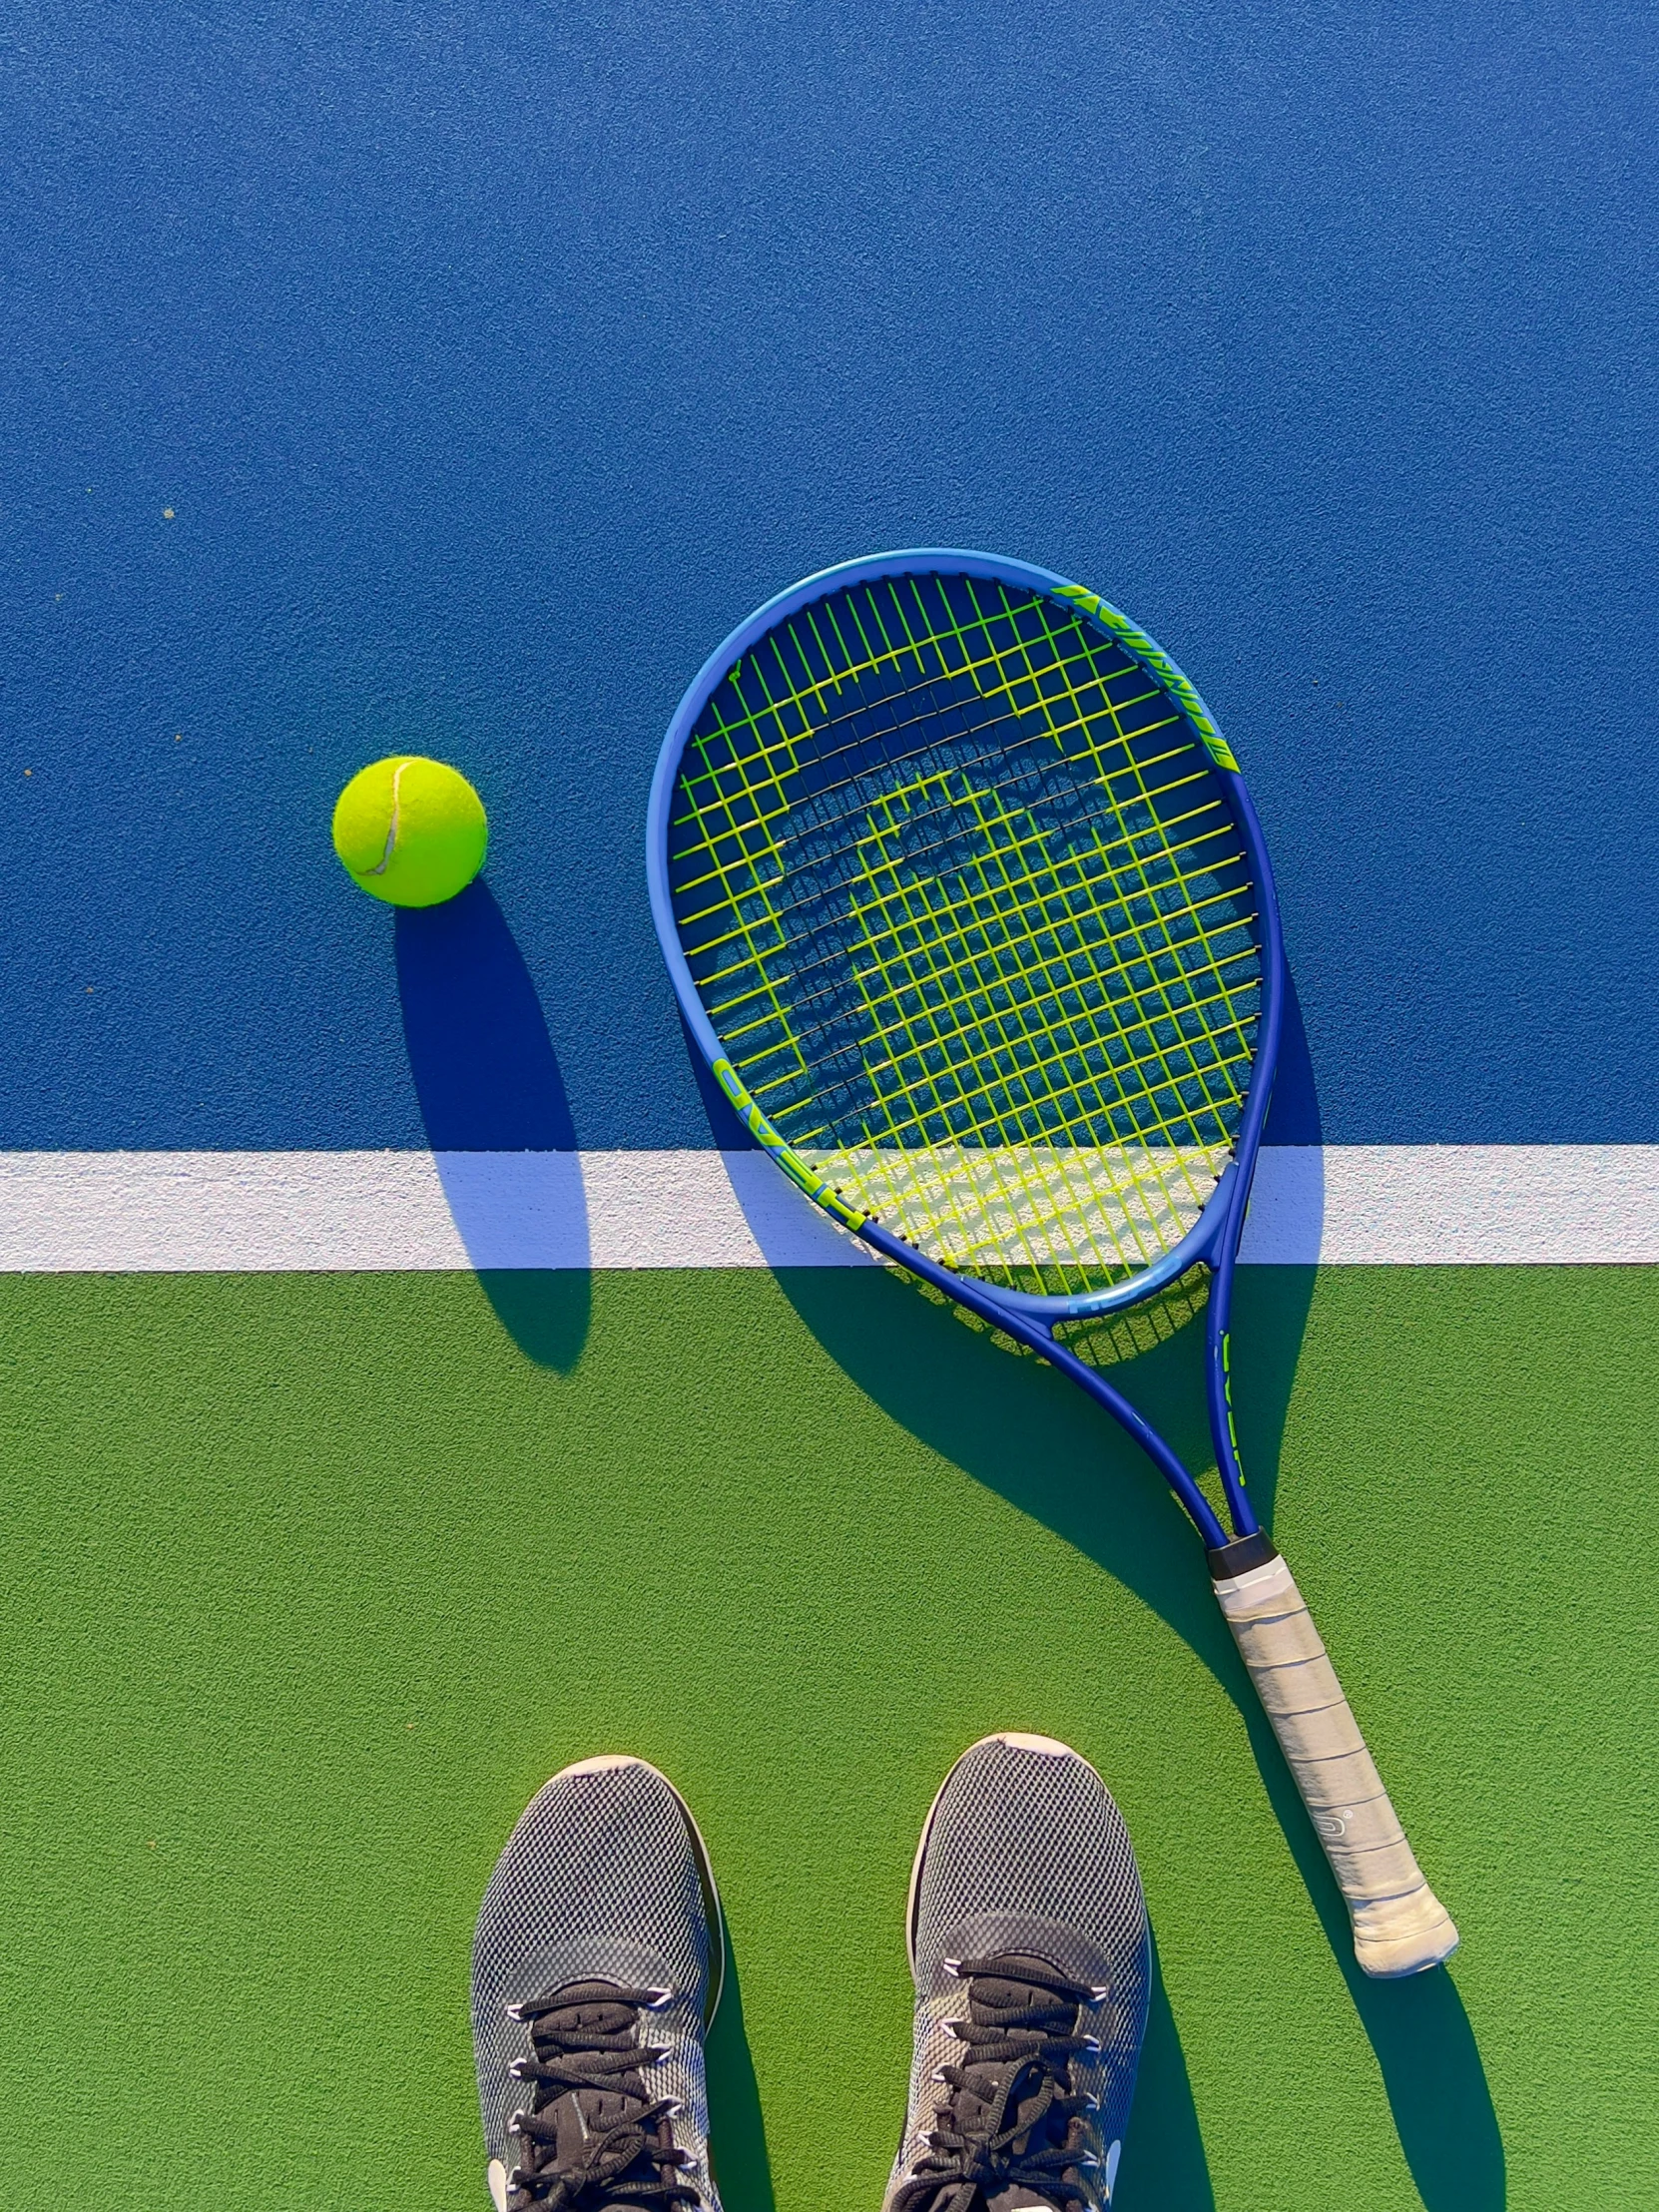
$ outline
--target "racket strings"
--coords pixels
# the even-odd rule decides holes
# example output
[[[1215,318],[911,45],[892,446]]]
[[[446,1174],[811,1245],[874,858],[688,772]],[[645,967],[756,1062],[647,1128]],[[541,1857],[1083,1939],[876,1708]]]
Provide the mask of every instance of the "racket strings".
[[[1086,1153],[1101,1120],[1112,1109],[1086,1059],[1093,1041],[1079,1020],[1049,1019],[1031,999],[995,1005],[949,987],[961,979],[944,969],[948,995],[911,989],[919,981],[937,986],[942,964],[931,961],[923,978],[909,959],[906,977],[883,976],[864,996],[872,1030],[888,1051],[870,1056],[869,1072],[881,1121],[868,1124],[883,1150],[878,1159],[950,1158],[956,1191],[973,1190],[977,1222],[952,1207],[959,1264],[973,1268],[1015,1255],[1034,1266],[1066,1257],[1106,1198],[1115,1213],[1118,1245],[1143,1265],[1162,1251],[1173,1223],[1168,1213],[1145,1204],[1145,1174],[1132,1171],[1133,1154]],[[895,1225],[910,1226],[918,1196],[938,1206],[945,1197],[937,1179],[917,1193],[914,1167],[903,1185],[889,1166],[882,1179]],[[1210,1155],[1170,1153],[1196,1210],[1213,1182]],[[1041,1217],[1042,1235],[999,1201],[1001,1176],[1017,1151],[1020,1198]],[[950,1147],[964,1123],[978,1142],[994,1150],[951,1158]],[[904,1004],[916,994],[938,1017],[914,1019]],[[1046,1142],[1041,1148],[1031,1144],[1033,1118]],[[1143,1068],[1137,1068],[1139,1095],[1148,1095]],[[1119,1088],[1128,1094],[1122,1061],[1118,1062]],[[1201,1157],[1202,1189],[1192,1170]],[[1168,1162],[1158,1189],[1167,1191]]]
[[[1062,1320],[1053,1329],[1055,1340],[1087,1365],[1099,1370],[1128,1364],[1170,1342],[1206,1312],[1212,1281],[1209,1268],[1199,1264],[1139,1304],[1119,1312]],[[986,1339],[1009,1357],[1031,1360],[1041,1357],[1031,1346],[1006,1334],[996,1323],[954,1300],[918,1274],[905,1278],[917,1293],[971,1333]]]
[[[1136,1186],[1104,1164],[1081,1185],[1063,1146],[1087,1146],[1100,1125],[1144,1100],[1172,1136],[1151,1085],[1176,1076],[1168,1050],[1137,1054],[1120,1028],[1121,1051],[1111,1054],[1112,1092],[1098,1066],[1101,1028],[1077,970],[1087,951],[1066,943],[1077,909],[1059,863],[1025,849],[1041,842],[1035,824],[1015,822],[991,795],[967,795],[987,853],[1002,863],[994,875],[985,857],[976,862],[977,885],[901,873],[892,830],[901,798],[877,803],[870,816],[886,820],[874,839],[867,900],[854,899],[853,971],[876,1048],[863,1057],[876,1109],[869,1124],[878,1144],[906,1153],[960,1143],[965,1133],[1004,1148],[1029,1145],[1035,1128],[1056,1154],[1042,1165],[1049,1213],[1074,1218],[1098,1197],[1101,1174],[1120,1205]],[[968,1235],[965,1264],[978,1264],[989,1242],[1019,1242],[1030,1265],[1053,1258],[1051,1235],[1039,1244],[992,1204],[977,1236]],[[1163,1248],[1155,1226],[1125,1209],[1122,1224],[1143,1263]],[[1194,1204],[1201,1208],[1212,1176],[1201,1190],[1184,1160],[1180,1169]],[[1194,1133],[1225,1149],[1226,1133],[1217,1116],[1214,1131]],[[996,893],[1011,887],[1034,894],[1003,902]],[[1028,1196],[1035,1164],[1027,1163],[1023,1182]]]
[[[1175,958],[1174,920],[1182,917],[1204,928],[1205,908],[1221,904],[1229,894],[1214,889],[1206,899],[1187,898],[1176,909],[1152,896],[1158,882],[1154,872],[1139,882],[1124,869],[1127,858],[1143,859],[1150,840],[1154,857],[1174,861],[1174,877],[1184,887],[1194,873],[1207,879],[1216,867],[1238,864],[1243,856],[1235,844],[1219,853],[1209,843],[1218,833],[1235,834],[1220,803],[1212,794],[1205,803],[1159,827],[1158,837],[1149,840],[1144,824],[1109,841],[1096,835],[1097,857],[1111,869],[1122,903],[1122,928],[1106,927],[1113,973],[1130,953],[1147,961],[1147,982],[1179,984],[1186,974]],[[688,883],[683,928],[698,941],[712,1017],[730,1038],[742,1037],[767,1017],[750,1006],[751,999],[770,1011],[772,990],[755,979],[755,907],[725,900],[702,909],[692,904],[698,884]],[[799,1018],[811,1019],[818,999],[833,995],[844,958],[839,943],[792,960],[792,1002]],[[793,919],[819,901],[817,889],[809,896],[764,898],[761,905],[767,931],[788,937]],[[944,851],[948,837],[920,843],[912,836],[907,844],[910,864],[917,869]],[[933,816],[947,818],[955,802],[944,780],[934,780],[942,799]],[[1196,779],[1182,777],[1158,789],[1162,794],[1191,785]],[[1169,838],[1169,828],[1190,826],[1195,832],[1187,838]],[[1197,868],[1180,865],[1190,854]]]
[[[744,1083],[788,1141],[846,1195],[937,1258],[1070,1291],[1144,1267],[1186,1234],[1226,1164],[1251,1066],[1262,979],[1252,893],[1236,828],[1190,723],[1134,657],[1070,608],[990,581],[929,575],[852,588],[810,606],[762,641],[717,687],[688,743],[671,812],[670,869],[684,950],[706,1009]]]
[[[755,936],[752,932],[752,919],[758,911],[740,901],[737,907],[724,907],[720,913],[737,913],[740,926],[727,933],[707,933],[703,951],[708,955],[708,951],[725,951],[729,953],[733,946],[739,946],[739,957],[729,962],[732,973],[744,973],[750,957]],[[790,906],[798,910],[809,901],[784,902],[775,898],[765,898],[758,909],[766,916],[769,926],[788,930],[790,922]],[[1204,830],[1200,830],[1196,837],[1189,840],[1164,840],[1164,845],[1172,858],[1177,858],[1177,876],[1186,876],[1186,871],[1179,866],[1179,853],[1199,846],[1204,838]],[[796,962],[795,977],[797,981],[797,1004],[801,1004],[801,984],[812,968],[812,962]],[[689,935],[697,930],[697,922],[709,917],[700,911],[691,911],[685,916]],[[1213,864],[1220,858],[1230,860],[1237,857],[1237,853],[1228,853],[1224,856],[1219,856],[1215,853],[1206,853],[1204,859]],[[1217,807],[1213,800],[1208,809],[1200,808],[1194,812],[1217,814]],[[1130,917],[1143,925],[1147,915],[1136,915],[1130,908]],[[1150,950],[1143,933],[1137,930],[1137,935],[1141,935],[1141,949]],[[724,1001],[718,1010],[730,1017],[730,1009]],[[1188,912],[1197,911],[1197,902],[1188,901]],[[913,853],[914,860],[920,860],[925,853]],[[1133,849],[1133,842],[1122,840],[1128,849]],[[715,972],[715,980],[721,980],[721,972],[718,968]],[[1138,885],[1143,889],[1150,886],[1150,877],[1147,883]],[[1134,828],[1144,829],[1144,823]],[[1110,858],[1110,853],[1104,853],[1104,858]],[[1136,840],[1143,845],[1145,840]]]
[[[1202,931],[1209,910],[1220,906],[1230,895],[1220,890],[1174,907],[1147,899],[1125,899],[1119,927],[1108,912],[1081,907],[1073,897],[1063,921],[1077,928],[1039,930],[1055,918],[1037,887],[1008,884],[1001,914],[1010,922],[1026,922],[1043,948],[1039,977],[1055,989],[1081,987],[1098,977],[1108,991],[1121,994],[1123,969],[1133,961],[1145,1009],[1154,990],[1165,996],[1160,1011],[1174,1013],[1194,981],[1192,968],[1181,966],[1175,923],[1186,921]],[[767,994],[753,982],[753,933],[747,927],[704,943],[703,952],[726,962],[707,969],[710,1010],[729,1039],[737,1040],[759,1024],[751,1013],[751,1001]],[[833,995],[845,960],[840,945],[792,965],[792,1002],[799,1018],[810,1020],[819,1005]],[[1103,972],[1081,926],[1088,920],[1098,921],[1113,964]],[[790,910],[775,904],[770,918],[782,935],[789,935]],[[906,856],[912,868],[943,849],[943,841],[920,856],[911,845]],[[1218,957],[1208,963],[1223,993],[1234,979],[1221,974]],[[820,1076],[852,1048],[845,1046],[820,1063]]]
[[[1145,815],[1140,821],[1131,820],[1133,809],[1125,806],[1121,835],[1100,844],[1102,856],[1109,859],[1116,853],[1119,872],[1125,862],[1195,851],[1217,833],[1232,833],[1231,824],[1213,790],[1186,814],[1161,819],[1152,811],[1154,803],[1203,784],[1203,777],[1191,774],[1148,789],[1144,797]],[[730,868],[722,864],[703,879],[689,876],[682,889],[687,904],[683,919],[685,928],[696,929],[705,919],[716,920],[730,911]],[[817,890],[794,898],[773,898],[772,913],[783,926],[818,897]],[[780,871],[786,870],[790,855],[785,840],[778,840],[767,855]],[[918,863],[949,840],[941,836],[931,848],[911,838],[911,859]],[[993,776],[1001,764],[989,759],[964,763],[962,773],[971,782],[976,767],[987,767]],[[1205,826],[1180,841],[1171,841],[1168,831],[1202,822]],[[711,888],[711,904],[700,910],[690,903],[706,882]],[[717,952],[723,942],[717,930],[701,939],[706,953]],[[888,765],[896,771],[920,756],[903,756]],[[933,812],[942,825],[950,812],[947,801]],[[1225,856],[1227,860],[1243,859],[1237,849]],[[1218,865],[1216,855],[1210,856],[1207,867]],[[842,850],[836,849],[830,856],[839,859]]]
[[[714,734],[696,733],[681,775],[679,792],[690,803],[677,814],[674,826],[692,851],[702,850],[709,863],[706,876],[684,870],[680,883],[682,925],[694,928],[700,918],[692,895],[703,886],[710,891],[709,913],[729,911],[749,887],[760,888],[782,881],[790,863],[789,840],[773,827],[797,815],[796,844],[810,832],[821,810],[799,793],[793,805],[785,787],[785,777],[801,775],[803,748],[794,737],[782,748],[760,742],[746,759],[725,746],[754,720],[723,715],[724,693],[751,664],[745,663],[711,704]],[[1118,718],[1113,735],[1126,754],[1121,761],[1107,762],[1097,735],[1089,745],[1109,792],[1122,810],[1125,781],[1147,812],[1139,821],[1124,820],[1126,838],[1160,832],[1154,803],[1194,777],[1155,787],[1145,783],[1146,764],[1128,750],[1131,735]],[[958,758],[965,771],[1005,781],[1020,750],[1047,743],[1051,752],[1056,733],[1086,723],[1080,714],[1037,731],[1009,732],[1005,714],[991,721],[990,742],[979,754]],[[915,722],[932,732],[933,745],[954,734],[946,726],[929,682],[929,713]],[[832,816],[852,830],[849,843],[821,853],[821,859],[838,860],[857,840],[856,813],[842,803]],[[923,757],[923,747],[893,752],[889,747],[878,765],[893,775]],[[859,753],[864,769],[869,768],[869,732],[863,731],[857,742],[830,749],[829,759]],[[689,765],[693,749],[725,762],[718,772],[699,775]],[[835,802],[852,786],[825,786],[820,778],[818,796]],[[1091,665],[1111,649],[1103,640],[1080,649]],[[752,660],[783,654],[775,634]],[[783,717],[785,708],[764,685],[773,717]],[[1165,747],[1161,758],[1192,757],[1190,740],[1173,754]],[[772,916],[787,925],[791,908],[785,903]],[[1136,699],[1146,697],[1145,680],[1137,670]],[[1162,714],[1151,726],[1166,730],[1172,718]],[[982,711],[995,704],[975,694]],[[826,759],[821,730],[817,760]],[[1080,634],[1081,626],[1074,617],[1066,627]],[[758,793],[768,804],[746,804]],[[1011,685],[1001,680],[996,688],[1010,693]]]
[[[858,685],[882,669],[901,674],[903,658],[896,653],[847,673],[836,692],[815,683],[811,696],[823,699],[822,720],[814,725],[802,712],[803,694],[773,695],[786,658],[775,633],[735,672],[728,685],[737,688],[748,671],[765,704],[729,716],[717,698],[711,729],[695,733],[678,787],[687,804],[675,825],[701,819],[711,807],[725,806],[735,832],[753,827],[770,849],[769,825],[791,817],[788,781],[802,773],[804,744],[811,747],[815,794],[831,801],[867,767],[873,738],[881,737],[881,766],[894,769],[945,737],[966,737],[977,727],[993,734],[986,760],[1072,734],[1100,754],[1099,714],[1106,713],[1118,744],[1180,728],[1180,719],[1136,667],[1100,672],[1100,660],[1117,649],[1082,637],[1082,625],[1073,617],[1067,626],[1077,637],[1076,651],[1063,653],[1050,625],[1043,632],[1055,658],[1036,673],[1062,685],[1070,710],[1010,743],[999,698],[1016,712],[1054,703],[1048,694],[1020,696],[1001,666],[1010,649],[964,659],[957,670],[929,666],[926,640],[912,648],[913,670],[897,692],[880,702],[886,713],[875,723]],[[941,682],[952,675],[974,678],[977,716]],[[908,756],[892,742],[907,728],[925,737],[925,744]],[[1134,679],[1126,697],[1113,699],[1109,685],[1125,675]],[[1085,692],[1077,692],[1068,662],[1086,669]],[[1098,765],[1108,779],[1126,771],[1101,760]],[[1030,643],[1022,640],[1017,649],[1023,662],[1033,659]],[[840,687],[855,691],[850,704],[838,704]],[[910,706],[903,717],[892,711],[899,700]],[[1149,717],[1139,711],[1155,704],[1164,710]],[[1091,707],[1088,679],[1099,688]]]

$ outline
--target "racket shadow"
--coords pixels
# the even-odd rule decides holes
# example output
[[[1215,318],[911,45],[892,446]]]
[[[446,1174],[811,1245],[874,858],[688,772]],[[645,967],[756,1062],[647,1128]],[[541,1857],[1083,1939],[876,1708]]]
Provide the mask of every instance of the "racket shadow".
[[[534,982],[504,916],[481,877],[454,898],[433,908],[396,910],[396,968],[404,1034],[420,1113],[453,1219],[485,1294],[502,1326],[528,1359],[561,1374],[572,1371],[585,1345],[592,1312],[586,1213],[573,1117]]]
[[[1401,2146],[1427,2212],[1497,2212],[1505,2200],[1503,2153],[1484,2070],[1453,1980],[1441,1971],[1393,1984],[1371,1981],[1357,1968],[1346,1908],[1209,1587],[1198,1541],[1141,1454],[1068,1383],[1033,1357],[1000,1355],[984,1336],[891,1273],[786,1269],[776,1279],[808,1330],[863,1390],[907,1431],[1071,1544],[1140,1597],[1204,1661],[1239,1710],[1268,1794],[1377,2056]],[[1270,1524],[1275,1469],[1315,1282],[1313,1267],[1241,1268],[1234,1310],[1241,1437],[1259,1515]],[[1112,1373],[1189,1465],[1203,1469],[1213,1457],[1203,1410],[1203,1329],[1188,1322]],[[1196,2114],[1184,2112],[1173,2069],[1186,2076],[1172,2017],[1164,2056],[1149,2042],[1152,2095],[1172,2131],[1177,2178],[1161,2202],[1206,2206],[1193,2175],[1206,2174]]]
[[[891,1417],[934,1450],[1072,1543],[1132,1587],[1219,1673],[1237,1655],[1207,1590],[1202,1556],[1194,1559],[1194,1539],[1152,1475],[1124,1444],[1121,1465],[1099,1469],[1104,1425],[1086,1399],[1034,1359],[1002,1358],[949,1308],[933,1305],[891,1273],[791,1268],[774,1272],[784,1294],[817,1341]],[[1121,2193],[1124,2207],[1159,2205],[1173,2212],[1210,2212],[1215,2201],[1184,2053],[1161,1975],[1157,1973]],[[1179,1449],[1191,1450],[1206,1434],[1201,1417],[1195,1437],[1172,1384],[1149,1408]],[[1108,1454],[1119,1451],[1116,1435],[1103,1436]]]
[[[1235,1693],[1270,1798],[1379,2063],[1400,2144],[1425,2212],[1501,2212],[1506,2202],[1506,2164],[1501,2135],[1472,2027],[1449,1967],[1390,1982],[1366,1977],[1353,1955],[1348,1912],[1283,1762],[1265,1715],[1250,1712],[1246,1690]]]

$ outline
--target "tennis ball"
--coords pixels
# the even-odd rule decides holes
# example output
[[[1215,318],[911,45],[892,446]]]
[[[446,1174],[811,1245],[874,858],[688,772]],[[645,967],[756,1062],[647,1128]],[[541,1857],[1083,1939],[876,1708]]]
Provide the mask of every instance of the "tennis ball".
[[[355,883],[370,895],[398,906],[424,907],[452,898],[474,878],[485,860],[488,830],[484,808],[474,789],[456,770],[428,758],[399,756],[384,759],[362,770],[345,786],[336,804],[332,822],[333,848]]]

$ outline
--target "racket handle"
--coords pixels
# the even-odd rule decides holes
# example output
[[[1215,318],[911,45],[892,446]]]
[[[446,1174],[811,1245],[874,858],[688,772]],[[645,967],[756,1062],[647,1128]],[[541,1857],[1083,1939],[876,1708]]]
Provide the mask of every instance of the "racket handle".
[[[1215,1592],[1350,1910],[1358,1961],[1368,1975],[1398,1978],[1444,1960],[1458,1946],[1458,1931],[1421,1874],[1291,1571],[1264,1538],[1246,1538],[1211,1554]]]

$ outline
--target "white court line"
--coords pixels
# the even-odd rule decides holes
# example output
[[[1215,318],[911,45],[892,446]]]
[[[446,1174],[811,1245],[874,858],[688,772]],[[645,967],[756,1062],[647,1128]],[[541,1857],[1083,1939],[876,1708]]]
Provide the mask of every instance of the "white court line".
[[[872,1265],[864,1249],[819,1215],[758,1152],[608,1151],[576,1153],[276,1152],[0,1153],[0,1272],[262,1272]],[[1659,1263],[1659,1145],[1649,1146],[1382,1146],[1264,1150],[1241,1258],[1257,1264]]]

